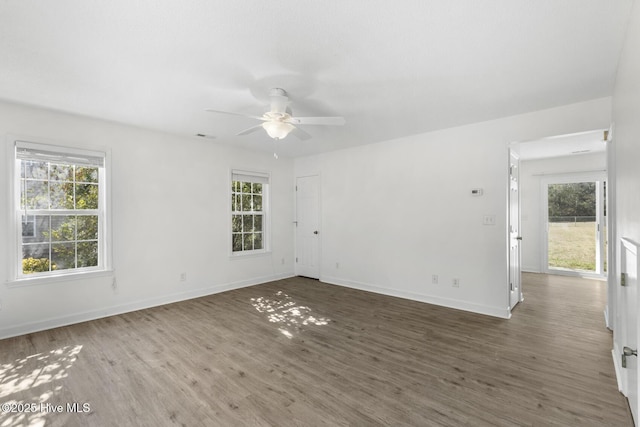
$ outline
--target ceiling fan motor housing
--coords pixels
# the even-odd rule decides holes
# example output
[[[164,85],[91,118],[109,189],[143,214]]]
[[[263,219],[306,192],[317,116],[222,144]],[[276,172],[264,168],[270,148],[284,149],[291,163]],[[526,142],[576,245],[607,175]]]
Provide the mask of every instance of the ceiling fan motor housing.
[[[270,91],[270,112],[275,113],[280,113],[285,114],[286,112],[289,99],[287,95],[285,90],[280,88],[272,88]]]

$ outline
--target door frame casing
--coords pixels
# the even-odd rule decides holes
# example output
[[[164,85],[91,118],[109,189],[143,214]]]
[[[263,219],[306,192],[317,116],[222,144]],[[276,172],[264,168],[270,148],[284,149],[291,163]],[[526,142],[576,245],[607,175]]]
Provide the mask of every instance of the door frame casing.
[[[606,238],[609,243],[607,247],[607,302],[604,312],[606,326],[612,331],[616,329],[616,315],[618,308],[617,278],[618,264],[617,232],[616,213],[616,157],[614,143],[614,124],[612,123],[606,135],[607,171],[607,192],[606,196],[607,222],[607,234]]]

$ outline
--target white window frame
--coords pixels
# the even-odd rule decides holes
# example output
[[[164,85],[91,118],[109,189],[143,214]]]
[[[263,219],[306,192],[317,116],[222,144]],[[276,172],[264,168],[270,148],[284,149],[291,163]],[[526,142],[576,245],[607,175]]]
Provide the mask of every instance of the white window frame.
[[[46,283],[99,276],[112,273],[110,206],[109,190],[110,186],[110,175],[109,154],[108,150],[91,150],[76,148],[60,145],[56,143],[38,141],[28,138],[7,137],[9,155],[8,156],[11,187],[10,196],[11,213],[10,236],[14,236],[10,239],[8,285],[18,285]],[[64,158],[100,158],[104,161],[98,169],[98,206],[96,210],[98,217],[98,266],[76,268],[27,274],[22,272],[22,232],[21,223],[25,210],[21,208],[21,177],[20,160],[18,156],[18,149],[25,149],[50,153],[55,153]],[[37,210],[27,209],[27,215],[37,214]]]
[[[271,222],[270,196],[271,192],[271,183],[270,174],[267,172],[251,171],[238,169],[231,169],[229,174],[228,197],[228,234],[229,238],[228,243],[229,253],[231,258],[235,258],[267,254],[271,252],[271,240],[270,236]],[[262,233],[263,245],[262,249],[253,250],[233,251],[233,216],[241,211],[234,212],[232,205],[233,190],[232,186],[234,181],[254,182],[263,184],[262,201]]]

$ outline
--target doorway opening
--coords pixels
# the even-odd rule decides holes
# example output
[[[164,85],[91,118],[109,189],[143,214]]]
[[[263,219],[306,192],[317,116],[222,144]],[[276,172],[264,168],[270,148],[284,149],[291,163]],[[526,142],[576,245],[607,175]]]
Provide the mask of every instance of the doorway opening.
[[[513,177],[509,176],[511,181],[508,201],[510,222],[508,231],[509,279],[519,276],[520,271],[575,276],[600,279],[606,278],[608,264],[611,268],[611,261],[607,262],[607,234],[612,233],[607,223],[606,197],[605,193],[612,188],[606,187],[608,165],[607,134],[604,128],[572,134],[561,135],[535,140],[514,142],[509,145],[509,151],[519,156],[518,197],[513,192]],[[567,257],[581,248],[589,254],[588,261],[584,261],[585,256],[572,259]],[[521,257],[511,256],[514,239],[518,239]],[[519,212],[519,217],[510,218],[513,201]],[[580,244],[570,241],[566,234],[577,234]],[[567,201],[573,193],[573,210],[569,209]],[[514,232],[513,224],[518,225],[519,233]],[[587,201],[593,202],[588,208],[584,206]],[[515,265],[519,271],[510,272]],[[524,297],[521,284],[521,302]],[[513,161],[510,157],[510,172]]]

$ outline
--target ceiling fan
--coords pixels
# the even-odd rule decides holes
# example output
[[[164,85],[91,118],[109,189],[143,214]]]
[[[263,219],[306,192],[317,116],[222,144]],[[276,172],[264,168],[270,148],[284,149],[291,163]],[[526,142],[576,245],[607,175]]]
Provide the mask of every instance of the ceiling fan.
[[[278,140],[285,138],[288,134],[295,130],[294,135],[303,140],[311,138],[311,135],[294,125],[344,125],[346,120],[342,117],[294,117],[291,110],[288,106],[290,102],[285,90],[280,88],[272,88],[269,93],[270,103],[270,110],[266,112],[261,116],[249,115],[240,113],[221,111],[213,109],[205,109],[210,112],[241,116],[250,118],[262,121],[263,123],[252,127],[238,133],[237,135],[246,135],[264,129],[271,138]]]

